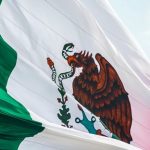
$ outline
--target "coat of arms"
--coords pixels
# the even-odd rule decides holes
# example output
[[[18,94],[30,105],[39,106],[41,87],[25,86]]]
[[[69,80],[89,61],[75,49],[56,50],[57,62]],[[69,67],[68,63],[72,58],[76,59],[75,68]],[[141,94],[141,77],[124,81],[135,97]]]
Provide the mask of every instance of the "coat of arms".
[[[100,67],[100,71],[99,71],[94,59],[92,55],[85,51],[81,51],[80,53],[75,53],[71,55],[68,53],[73,51],[74,46],[71,42],[64,45],[62,52],[63,57],[70,67],[70,71],[61,73],[57,76],[57,72],[53,61],[49,58],[47,58],[47,62],[52,72],[52,80],[57,84],[59,93],[60,93],[61,97],[57,99],[61,106],[57,115],[63,124],[62,125],[69,128],[74,127],[68,123],[71,117],[71,113],[69,111],[69,106],[66,105],[68,100],[65,89],[63,85],[63,80],[73,77],[77,68],[82,68],[82,71],[79,76],[74,77],[73,84],[72,82],[73,94],[74,98],[81,104],[77,105],[78,109],[82,114],[83,118],[82,121],[77,115],[75,122],[83,125],[87,129],[89,133],[95,134],[102,135],[101,129],[95,129],[94,124],[96,120],[94,116],[99,117],[99,121],[103,124],[106,129],[112,133],[112,138],[120,139],[125,142],[130,143],[132,139],[130,131],[132,122],[132,117],[131,108],[129,100],[128,95],[119,76],[114,68],[101,54],[97,53],[95,56],[95,58],[98,63]],[[83,109],[83,107],[89,110],[93,115],[89,121]]]

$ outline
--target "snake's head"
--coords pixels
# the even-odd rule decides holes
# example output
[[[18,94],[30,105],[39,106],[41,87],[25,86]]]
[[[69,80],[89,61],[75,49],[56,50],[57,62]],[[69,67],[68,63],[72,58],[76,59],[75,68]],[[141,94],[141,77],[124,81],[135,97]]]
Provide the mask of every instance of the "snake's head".
[[[69,50],[74,48],[74,44],[72,43],[68,43],[64,45],[63,50],[66,50],[66,52],[71,52],[73,51]]]

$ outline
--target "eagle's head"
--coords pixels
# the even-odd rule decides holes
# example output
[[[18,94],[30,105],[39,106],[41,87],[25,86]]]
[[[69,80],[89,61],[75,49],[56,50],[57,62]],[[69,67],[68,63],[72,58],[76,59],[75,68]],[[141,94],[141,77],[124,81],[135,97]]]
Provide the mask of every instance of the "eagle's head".
[[[79,53],[74,53],[74,55],[70,56],[68,56],[67,60],[69,65],[73,65],[75,67],[80,68],[78,67],[83,67],[87,66],[91,63],[94,63],[94,61],[92,57],[92,54],[88,54],[90,53],[85,51],[84,52],[82,51]]]

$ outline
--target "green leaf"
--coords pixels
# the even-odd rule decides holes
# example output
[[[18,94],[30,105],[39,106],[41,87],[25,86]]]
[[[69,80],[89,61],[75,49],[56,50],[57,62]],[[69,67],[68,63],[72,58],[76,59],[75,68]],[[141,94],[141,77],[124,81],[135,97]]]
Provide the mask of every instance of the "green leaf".
[[[57,115],[60,120],[63,120],[63,117],[58,113]]]

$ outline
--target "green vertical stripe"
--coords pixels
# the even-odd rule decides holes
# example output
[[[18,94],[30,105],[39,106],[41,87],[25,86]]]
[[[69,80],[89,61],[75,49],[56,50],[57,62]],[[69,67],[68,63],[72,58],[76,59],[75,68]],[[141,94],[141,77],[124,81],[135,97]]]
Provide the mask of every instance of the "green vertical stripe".
[[[0,59],[1,57],[0,62],[0,88],[4,89],[5,91],[6,89],[7,82],[11,72],[16,64],[17,56],[16,52],[6,43],[5,42],[0,35]]]
[[[0,0],[0,5],[2,1],[3,0]]]
[[[5,42],[1,36],[0,37],[0,150],[16,150],[24,138],[27,137],[33,136],[44,129],[41,123],[32,120],[29,113],[22,104],[21,104],[10,96],[7,92],[6,87],[8,80],[9,77],[16,64],[17,56],[17,55],[14,49],[13,49]]]

